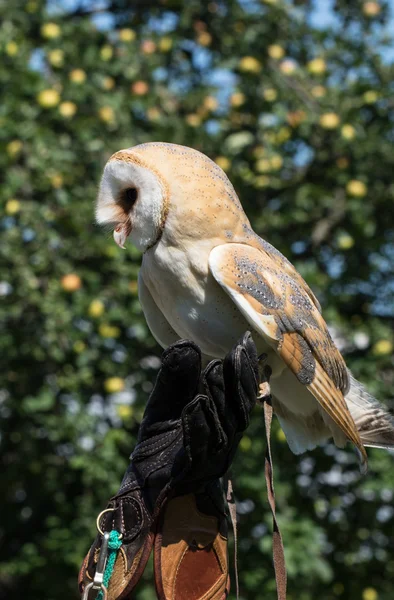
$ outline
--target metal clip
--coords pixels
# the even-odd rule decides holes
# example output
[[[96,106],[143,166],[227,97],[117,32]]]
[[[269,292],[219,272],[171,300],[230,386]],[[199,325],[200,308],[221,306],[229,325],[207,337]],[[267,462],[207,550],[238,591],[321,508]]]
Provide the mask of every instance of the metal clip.
[[[109,532],[105,532],[103,535],[102,545],[101,546],[97,564],[96,570],[93,581],[86,586],[81,600],[89,600],[89,596],[91,589],[97,592],[102,591],[103,595],[103,600],[107,600],[107,589],[103,583],[103,578],[106,564],[107,560],[108,550],[108,546],[110,534]]]

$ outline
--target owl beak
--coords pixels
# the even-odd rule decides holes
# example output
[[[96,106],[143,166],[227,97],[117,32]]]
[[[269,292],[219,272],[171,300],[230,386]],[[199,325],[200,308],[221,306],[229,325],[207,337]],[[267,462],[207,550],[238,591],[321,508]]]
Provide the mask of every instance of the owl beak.
[[[129,234],[130,234],[131,230],[131,226],[129,222],[121,224],[119,224],[115,229],[113,234],[114,240],[119,247],[123,249],[125,249],[125,243]]]

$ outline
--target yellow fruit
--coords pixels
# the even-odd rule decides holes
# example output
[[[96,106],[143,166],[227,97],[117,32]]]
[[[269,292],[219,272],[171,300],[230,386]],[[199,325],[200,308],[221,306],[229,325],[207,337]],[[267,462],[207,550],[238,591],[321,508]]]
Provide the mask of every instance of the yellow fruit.
[[[132,417],[134,413],[133,407],[129,405],[123,404],[117,406],[117,413],[120,418],[124,420]]]
[[[269,186],[270,184],[270,178],[264,175],[260,175],[255,178],[254,184],[256,188],[261,189],[262,189]]]
[[[48,53],[48,59],[51,65],[55,66],[56,67],[60,67],[63,65],[64,61],[64,54],[63,50],[59,49],[54,49]]]
[[[211,111],[215,111],[218,107],[218,101],[215,97],[211,96],[207,96],[204,100],[203,102],[203,106],[208,110]]]
[[[185,119],[188,125],[192,127],[197,127],[201,124],[201,120],[200,116],[194,113],[193,113],[186,116]]]
[[[320,98],[325,96],[326,94],[326,89],[324,86],[318,85],[320,86],[314,86],[311,90],[312,95],[316,98]]]
[[[221,168],[225,171],[229,170],[229,169],[231,165],[230,161],[227,157],[223,156],[217,156],[215,159],[215,163]]]
[[[291,135],[291,130],[287,127],[284,127],[280,128],[276,136],[276,140],[278,143],[282,143],[290,139]]]
[[[100,51],[100,55],[101,59],[105,61],[109,61],[112,58],[113,54],[113,47],[107,44],[102,47]]]
[[[145,54],[149,55],[154,53],[156,50],[156,45],[154,41],[149,39],[145,40],[141,43],[141,51]]]
[[[105,308],[103,302],[97,299],[96,299],[91,302],[89,306],[88,311],[89,316],[96,318],[100,317],[104,312]]]
[[[115,115],[113,109],[109,106],[105,106],[101,108],[98,110],[99,118],[104,122],[108,122],[106,123],[112,122],[114,121]]]
[[[273,170],[276,170],[280,169],[283,165],[283,160],[281,156],[277,154],[275,154],[271,157],[270,162],[271,166]]]
[[[206,47],[210,45],[212,41],[212,35],[205,31],[203,31],[199,33],[197,37],[197,42],[201,45]]]
[[[77,353],[82,353],[86,348],[86,344],[81,340],[77,340],[73,345],[73,350]]]
[[[71,274],[64,275],[61,279],[61,285],[65,291],[69,292],[73,292],[76,291],[81,288],[82,284],[82,280],[81,279],[78,275],[74,273],[69,273]]]
[[[355,197],[364,197],[367,193],[367,187],[364,182],[357,180],[350,180],[347,184],[346,189],[348,194]]]
[[[269,45],[267,50],[269,56],[274,59],[281,59],[285,55],[285,51],[282,46],[281,46],[277,44]]]
[[[252,443],[251,438],[245,435],[244,435],[239,444],[239,447],[242,452],[246,452],[251,449]]]
[[[256,171],[260,173],[266,173],[271,171],[271,163],[269,159],[265,158],[260,158],[256,163]]]
[[[338,168],[343,169],[347,168],[349,166],[349,162],[348,158],[344,157],[339,157],[336,161]]]
[[[297,65],[294,60],[290,59],[286,59],[280,63],[279,67],[282,73],[286,75],[290,75],[294,73],[297,69]]]
[[[297,110],[296,111],[287,113],[286,118],[288,122],[292,127],[296,127],[300,124],[305,120],[307,116],[304,110]]]
[[[377,101],[379,96],[377,92],[373,90],[369,90],[364,93],[363,96],[364,101],[368,104],[372,104],[376,102]]]
[[[6,150],[9,156],[14,157],[18,155],[21,151],[23,146],[22,142],[19,140],[14,140],[10,142],[6,145]]]
[[[43,37],[47,39],[53,39],[60,36],[61,32],[61,30],[59,26],[55,23],[51,22],[42,25],[40,30]]]
[[[347,250],[353,247],[355,242],[353,237],[346,233],[345,233],[338,235],[338,247],[343,250]]]
[[[253,155],[256,159],[264,157],[266,155],[266,151],[265,147],[261,145],[258,145],[254,147],[253,151]]]
[[[280,428],[277,432],[277,433],[276,437],[279,442],[284,443],[286,441],[286,437],[283,430]]]
[[[271,102],[275,101],[277,99],[277,95],[278,95],[276,90],[272,88],[268,88],[268,89],[263,90],[263,96],[266,101]]]
[[[108,76],[104,78],[102,82],[102,88],[107,91],[113,89],[115,85],[115,81],[112,77]]]
[[[129,282],[128,287],[129,291],[133,294],[137,294],[138,292],[138,282],[137,280],[133,280]]]
[[[19,46],[13,41],[11,41],[6,44],[5,49],[6,53],[10,56],[15,56],[18,52]]]
[[[382,339],[380,340],[374,344],[372,351],[374,355],[379,356],[387,355],[392,354],[393,350],[394,349],[393,344],[390,340]]]
[[[133,41],[136,37],[135,31],[129,28],[124,28],[119,31],[119,39],[123,42],[129,42]]]
[[[64,101],[66,102],[62,102],[59,106],[59,111],[62,116],[66,118],[70,118],[74,116],[77,110],[77,106],[75,103],[68,101]]]
[[[119,377],[113,377],[106,379],[104,382],[104,388],[107,393],[115,393],[123,391],[125,388],[125,384],[124,379],[123,379]]]
[[[121,330],[117,327],[106,324],[102,324],[99,328],[99,333],[102,337],[107,338],[117,338],[121,335]]]
[[[362,600],[378,600],[378,595],[377,591],[373,588],[372,587],[368,587],[363,590],[362,596]]]
[[[40,106],[44,108],[51,108],[56,106],[60,101],[60,95],[58,91],[54,89],[47,89],[41,91],[37,96],[37,101]]]
[[[237,108],[243,104],[244,104],[245,100],[246,99],[244,94],[240,92],[236,92],[230,96],[230,105]]]
[[[134,82],[131,87],[131,90],[133,94],[140,96],[142,96],[148,93],[149,89],[149,87],[148,83],[142,80],[141,80]]]
[[[365,2],[362,9],[364,14],[368,17],[373,17],[378,15],[381,11],[381,7],[377,2],[373,1],[367,1],[369,2]]]
[[[319,120],[320,125],[325,129],[333,129],[337,128],[340,122],[340,118],[337,114],[333,112],[328,112],[330,113],[326,113],[322,114]]]
[[[319,75],[323,74],[326,70],[327,65],[326,64],[325,60],[321,58],[316,58],[307,63],[307,67],[308,71],[312,74],[315,75]]]
[[[341,134],[344,139],[349,140],[353,140],[356,135],[356,131],[354,127],[352,125],[348,124],[344,124],[341,129]]]
[[[267,143],[271,144],[271,145],[275,144],[276,139],[276,135],[274,131],[272,130],[273,131],[269,131],[265,132],[264,137]]]
[[[156,121],[160,118],[162,113],[161,112],[157,107],[150,107],[149,109],[148,107],[147,113],[148,119],[152,121]]]
[[[53,174],[50,178],[51,185],[56,189],[58,189],[62,187],[63,183],[63,176],[60,174]]]
[[[13,215],[17,214],[20,210],[21,206],[20,202],[16,199],[11,199],[6,202],[5,210],[6,214],[11,215]]]
[[[158,44],[159,50],[162,52],[168,52],[172,47],[173,46],[173,42],[171,38],[169,37],[164,37],[162,38],[161,38]]]
[[[80,84],[84,83],[86,79],[86,72],[82,69],[73,69],[69,74],[69,78],[73,83]]]
[[[255,74],[260,73],[262,66],[259,60],[254,57],[250,56],[246,56],[241,59],[239,63],[239,67],[240,71],[244,72],[253,73]]]

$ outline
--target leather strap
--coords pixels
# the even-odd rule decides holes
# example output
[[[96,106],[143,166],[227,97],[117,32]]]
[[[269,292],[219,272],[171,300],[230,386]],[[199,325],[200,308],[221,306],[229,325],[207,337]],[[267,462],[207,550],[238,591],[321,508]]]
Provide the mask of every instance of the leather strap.
[[[273,520],[273,558],[278,600],[286,600],[286,594],[287,580],[283,542],[276,516],[275,496],[273,478],[273,470],[271,448],[271,428],[273,411],[270,399],[266,399],[263,404],[267,443],[267,447],[265,459],[265,475],[268,499],[272,514]]]
[[[239,598],[239,587],[238,564],[238,543],[237,520],[236,505],[234,495],[232,480],[228,477],[227,482],[226,498],[228,506],[231,522],[233,530],[234,540],[234,566],[236,589],[236,600],[240,599]]]

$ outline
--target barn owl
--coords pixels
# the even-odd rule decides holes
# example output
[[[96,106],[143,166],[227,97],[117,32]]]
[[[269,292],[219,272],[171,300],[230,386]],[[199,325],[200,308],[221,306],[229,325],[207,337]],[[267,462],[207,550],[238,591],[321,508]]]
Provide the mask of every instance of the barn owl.
[[[394,448],[394,419],[351,375],[327,328],[317,298],[291,263],[277,250],[254,232],[231,183],[222,169],[202,153],[187,147],[166,143],[147,143],[114,153],[105,166],[96,203],[96,222],[113,226],[115,242],[122,248],[128,239],[143,253],[138,283],[140,301],[150,330],[160,345],[166,347],[180,338],[188,338],[198,344],[207,359],[222,358],[245,331],[251,330],[259,353],[265,353],[272,372],[270,382],[273,406],[291,450],[297,454],[314,448],[330,438],[341,448],[349,439],[358,450],[364,471],[367,461],[365,446]]]

